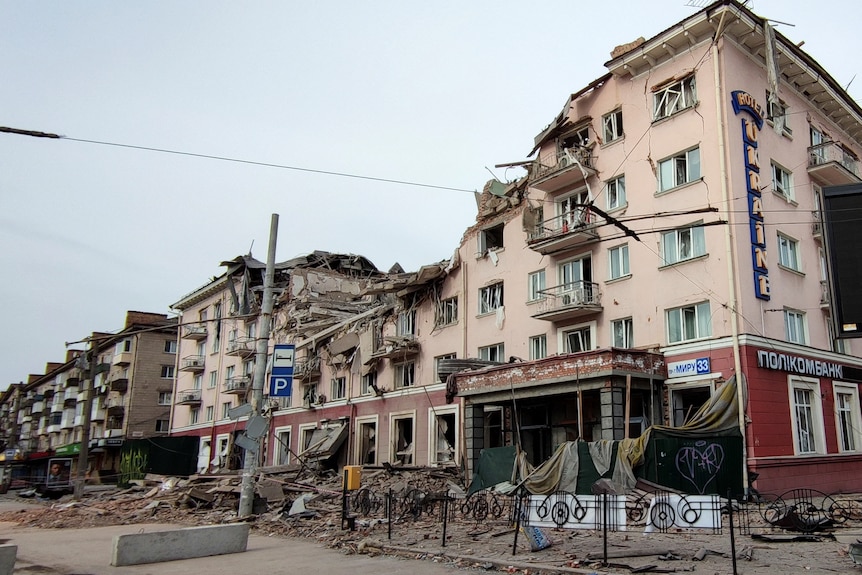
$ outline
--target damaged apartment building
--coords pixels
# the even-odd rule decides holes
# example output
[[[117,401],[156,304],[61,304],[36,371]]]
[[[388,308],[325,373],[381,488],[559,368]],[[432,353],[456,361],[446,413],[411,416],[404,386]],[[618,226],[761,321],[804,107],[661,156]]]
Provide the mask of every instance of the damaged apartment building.
[[[517,444],[535,465],[545,460],[566,440],[619,440],[638,436],[654,423],[680,427],[723,385],[735,381],[741,413],[736,452],[721,460],[745,481],[766,492],[800,485],[828,491],[862,491],[856,468],[862,460],[862,420],[858,386],[862,379],[859,343],[836,337],[821,218],[823,187],[860,182],[858,162],[862,147],[862,109],[813,58],[740,3],[720,0],[659,33],[613,49],[605,74],[567,97],[559,114],[525,148],[527,159],[500,165],[524,170],[523,176],[511,182],[490,181],[478,197],[478,215],[450,259],[407,274],[396,268],[384,274],[362,257],[320,253],[277,265],[278,294],[270,344],[294,343],[297,357],[291,398],[266,403],[271,423],[264,456],[267,465],[313,460],[333,468],[345,464],[434,465],[456,463],[473,470],[483,449]],[[181,312],[180,358],[171,433],[201,436],[200,470],[230,465],[234,433],[243,425],[228,414],[248,393],[257,327],[254,306],[242,313],[240,301],[257,299],[264,265],[248,257],[229,262],[229,271],[172,306]]]

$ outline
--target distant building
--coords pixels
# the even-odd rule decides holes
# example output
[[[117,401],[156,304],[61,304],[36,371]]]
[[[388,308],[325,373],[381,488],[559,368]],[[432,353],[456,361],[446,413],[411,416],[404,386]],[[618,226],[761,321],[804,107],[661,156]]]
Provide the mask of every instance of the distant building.
[[[176,359],[176,322],[163,314],[128,311],[122,332],[116,334],[92,333],[97,364],[92,394],[88,451],[88,468],[92,480],[114,482],[120,466],[120,450],[126,440],[167,436]],[[89,387],[90,370],[85,350],[70,350],[63,363],[48,363],[44,374],[30,376],[26,384],[17,385],[18,402],[4,402],[2,413],[7,418],[7,449],[16,449],[21,456],[16,465],[26,467],[26,473],[17,474],[33,483],[46,476],[48,458],[62,456],[72,457],[76,461],[80,453],[85,419],[86,391]]]

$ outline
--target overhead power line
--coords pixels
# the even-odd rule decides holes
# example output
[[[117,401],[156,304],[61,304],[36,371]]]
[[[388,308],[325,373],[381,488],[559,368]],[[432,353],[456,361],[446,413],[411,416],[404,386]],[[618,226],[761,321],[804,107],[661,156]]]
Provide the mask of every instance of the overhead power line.
[[[120,143],[76,138],[50,133],[12,128],[0,126],[0,132],[34,137],[65,140],[84,143],[125,148],[223,161],[275,168],[358,179],[452,191],[472,193],[477,191],[466,189],[393,179],[369,176],[326,170],[316,169],[235,158],[183,151]]]

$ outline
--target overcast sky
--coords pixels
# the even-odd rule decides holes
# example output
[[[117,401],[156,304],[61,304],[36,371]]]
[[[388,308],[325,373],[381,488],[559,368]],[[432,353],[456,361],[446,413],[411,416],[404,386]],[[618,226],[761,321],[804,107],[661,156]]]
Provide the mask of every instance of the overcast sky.
[[[450,257],[477,212],[473,195],[494,174],[503,181],[522,175],[493,165],[526,159],[535,137],[560,111],[568,96],[603,74],[613,46],[654,35],[698,10],[683,0],[584,2],[579,0],[524,2],[474,0],[421,2],[399,1],[241,2],[209,1],[89,2],[0,0],[0,126],[56,133],[70,138],[169,150],[453,188],[460,191],[365,180],[77,141],[40,139],[0,133],[0,292],[5,326],[0,337],[0,388],[44,371],[46,361],[63,361],[67,343],[96,332],[121,330],[126,309],[167,313],[171,304],[224,271],[218,263],[249,251],[265,262],[271,214],[280,214],[277,261],[317,250],[361,254],[385,272],[397,261],[408,271]],[[825,3],[796,0],[756,0],[755,13],[796,26],[778,25],[846,86],[862,66],[846,49],[857,45],[860,4],[850,0]],[[862,78],[849,87],[856,100],[862,92]]]

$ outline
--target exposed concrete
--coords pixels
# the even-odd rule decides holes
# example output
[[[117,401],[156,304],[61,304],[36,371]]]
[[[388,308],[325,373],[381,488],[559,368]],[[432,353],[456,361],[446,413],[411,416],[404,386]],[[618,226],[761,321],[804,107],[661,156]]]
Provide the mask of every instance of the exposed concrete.
[[[250,527],[247,523],[198,527],[165,531],[119,535],[114,537],[111,565],[120,566],[143,564],[243,552],[247,549]]]
[[[15,566],[17,555],[17,545],[0,545],[0,575],[11,575]]]

